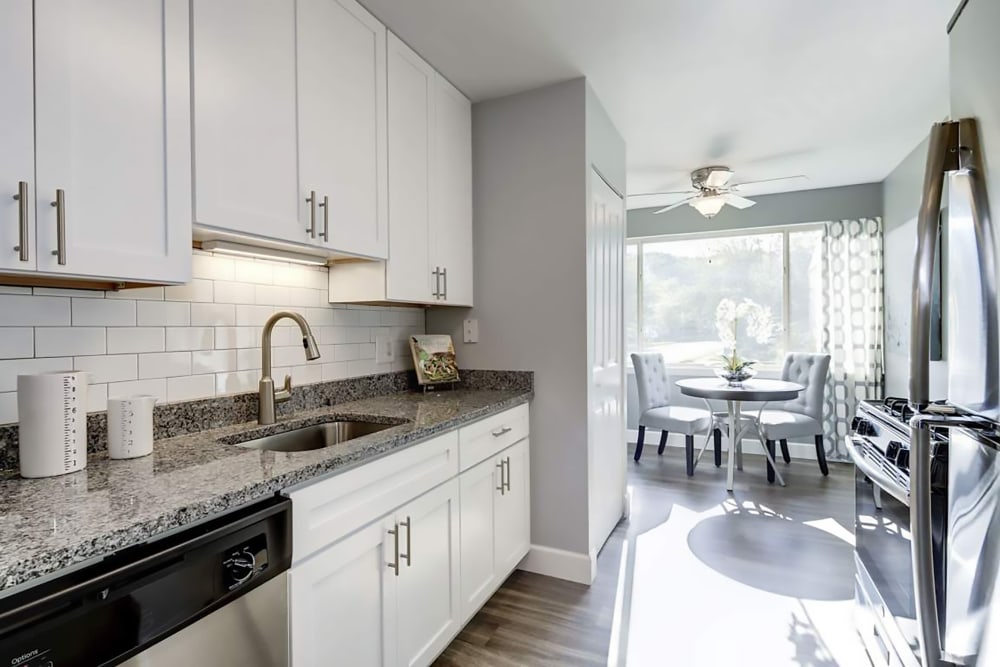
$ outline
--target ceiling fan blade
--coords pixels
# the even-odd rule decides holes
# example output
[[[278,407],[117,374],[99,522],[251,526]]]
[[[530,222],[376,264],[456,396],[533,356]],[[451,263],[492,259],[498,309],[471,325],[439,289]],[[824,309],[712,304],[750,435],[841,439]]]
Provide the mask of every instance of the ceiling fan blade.
[[[735,184],[731,187],[736,188],[749,185],[753,185],[786,180],[808,179],[808,177],[804,175],[793,175],[789,176],[781,177],[751,181],[743,182]]]
[[[705,186],[715,189],[720,189],[725,187],[729,182],[733,176],[733,172],[731,170],[724,168],[712,168],[709,172],[704,182]]]
[[[725,203],[738,209],[745,209],[753,206],[756,202],[752,200],[733,193],[726,193],[721,195],[720,195]]]
[[[673,191],[651,192],[635,193],[626,195],[629,197],[643,197],[647,196],[670,195],[684,194],[688,195],[696,193],[696,191],[691,189],[680,191]]]
[[[683,205],[700,197],[696,195],[681,200],[661,209],[657,210],[653,212],[654,215],[663,213],[678,208]]]

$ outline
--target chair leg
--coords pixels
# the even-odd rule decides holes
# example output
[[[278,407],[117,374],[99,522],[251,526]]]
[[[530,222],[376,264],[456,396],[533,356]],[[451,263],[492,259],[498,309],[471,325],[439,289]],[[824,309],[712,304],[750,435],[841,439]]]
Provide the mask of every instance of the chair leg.
[[[666,444],[668,435],[668,431],[664,430],[661,433],[658,449],[657,451],[658,455],[662,455],[665,449]]]
[[[720,429],[715,429],[713,434],[714,438],[714,462],[716,467],[720,467],[722,463],[722,434]]]
[[[694,435],[685,435],[686,466],[687,476],[691,477],[694,473],[695,462],[694,459]]]
[[[815,443],[818,462],[823,476],[828,476],[829,472],[825,454],[825,450],[824,435],[815,435]]]
[[[790,456],[788,447],[788,443],[787,439],[781,439],[780,442],[781,452],[785,463],[790,463]]]
[[[770,459],[767,462],[767,479],[769,483],[773,483],[775,479],[775,471],[771,464]],[[767,450],[770,454],[773,460],[775,453],[775,441],[770,439],[765,442]]]
[[[645,427],[641,425],[638,428],[638,435],[634,457],[635,462],[639,462],[643,448],[643,444],[645,432]]]

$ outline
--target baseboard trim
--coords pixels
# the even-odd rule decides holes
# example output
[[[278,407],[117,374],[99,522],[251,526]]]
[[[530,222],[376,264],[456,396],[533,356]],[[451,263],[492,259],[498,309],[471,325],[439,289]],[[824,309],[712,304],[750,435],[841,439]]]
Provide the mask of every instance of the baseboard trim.
[[[816,456],[815,444],[789,441],[788,445],[790,458],[816,461]],[[644,456],[649,455],[651,451],[654,456],[659,443],[659,430],[647,430],[644,446]],[[763,449],[754,435],[743,437],[743,453],[764,455]],[[667,447],[676,448],[684,448],[684,435],[670,433],[667,440]],[[638,430],[628,429],[626,433],[626,439],[630,449],[630,453],[634,453],[634,446],[637,440]],[[695,439],[696,453],[704,443],[704,435],[696,435]],[[723,457],[726,453],[727,442],[724,436],[723,441]],[[710,456],[712,449],[711,443],[705,456]]]
[[[596,576],[596,553],[580,553],[532,544],[528,553],[520,563],[517,569],[574,582],[588,585],[592,584]]]

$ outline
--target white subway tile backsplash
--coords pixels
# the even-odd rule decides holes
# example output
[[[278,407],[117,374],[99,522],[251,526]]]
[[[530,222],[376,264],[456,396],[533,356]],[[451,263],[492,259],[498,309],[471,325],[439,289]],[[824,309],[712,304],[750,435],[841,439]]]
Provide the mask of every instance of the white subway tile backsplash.
[[[214,327],[167,327],[166,332],[166,351],[209,350],[214,348]]]
[[[117,355],[87,356],[74,358],[74,369],[89,372],[93,374],[92,382],[101,383],[128,381],[137,379],[137,355],[133,354]]]
[[[88,413],[105,411],[107,408],[107,397],[108,388],[107,384],[89,384],[87,397],[88,401]]]
[[[262,325],[276,310],[291,310],[303,314],[320,343],[321,359],[306,362],[297,325],[285,320],[273,329],[274,376],[279,383],[290,372],[296,385],[411,367],[406,336],[424,331],[423,309],[328,305],[328,269],[263,260],[233,259],[194,249],[192,263],[193,281],[183,286],[138,288],[109,292],[0,286],[0,424],[16,420],[16,378],[18,374],[74,369],[85,370],[95,375],[89,409],[104,409],[108,397],[150,393],[161,401],[180,400],[256,390],[260,374]],[[396,339],[397,359],[393,364],[374,365],[374,336],[385,335]]]
[[[106,334],[104,328],[90,327],[37,327],[35,331],[35,357],[54,357],[72,355],[103,355],[106,351]]]
[[[235,306],[231,304],[197,303],[191,303],[190,322],[192,326],[232,326],[236,324]]]
[[[138,379],[143,379],[186,376],[191,374],[191,352],[166,352],[159,353],[140,354],[138,358]]]
[[[171,402],[207,398],[215,396],[215,376],[210,374],[167,378],[167,400]]]
[[[167,301],[182,301],[191,303],[200,302],[209,303],[213,301],[213,281],[202,279],[192,279],[192,281],[184,285],[168,286],[164,288],[164,299]]]
[[[2,327],[0,330],[0,359],[14,359],[34,356],[34,329],[27,327]]]
[[[108,399],[142,395],[151,395],[156,397],[158,402],[167,402],[166,379],[163,378],[122,382],[108,383]]]
[[[137,326],[190,326],[190,304],[185,302],[166,302],[140,301],[137,305]]]
[[[74,327],[91,326],[136,326],[136,302],[132,300],[99,299],[87,298],[72,298],[72,323]]]
[[[114,354],[156,352],[161,352],[165,350],[165,329],[161,327],[109,327],[107,331],[107,353]]]
[[[71,299],[62,297],[46,297],[17,294],[12,295],[4,294],[0,296],[0,323],[4,326],[69,326],[71,322]]]
[[[11,391],[17,391],[17,376],[21,374],[32,374],[68,370],[72,370],[72,357],[60,357],[58,358],[31,358],[11,360],[0,360],[0,392]]]

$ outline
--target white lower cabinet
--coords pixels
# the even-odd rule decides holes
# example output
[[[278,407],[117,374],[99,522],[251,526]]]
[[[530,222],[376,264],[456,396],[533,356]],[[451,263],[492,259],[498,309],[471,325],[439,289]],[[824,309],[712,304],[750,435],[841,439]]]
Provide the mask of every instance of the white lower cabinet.
[[[527,406],[521,406],[343,473],[290,491],[293,511],[293,564],[290,574],[291,660],[296,667],[309,667],[335,664],[356,667],[421,667],[431,664],[459,632],[466,621],[488,599],[529,549]],[[482,425],[495,433],[523,435],[514,445],[500,435],[493,450],[482,449]],[[468,460],[459,475],[459,443],[464,440],[468,451],[487,458],[480,462]]]

